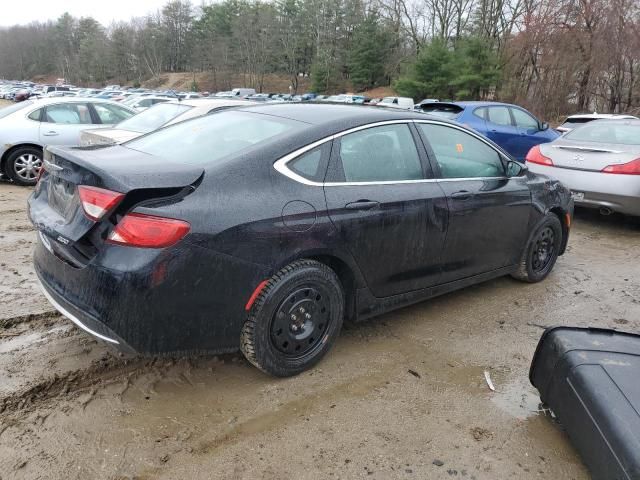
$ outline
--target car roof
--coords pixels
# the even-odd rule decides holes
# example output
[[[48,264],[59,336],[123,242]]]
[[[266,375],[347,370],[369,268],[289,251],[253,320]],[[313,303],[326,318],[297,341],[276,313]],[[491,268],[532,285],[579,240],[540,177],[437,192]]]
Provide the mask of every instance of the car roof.
[[[104,99],[99,99],[95,97],[80,97],[82,96],[65,97],[59,96],[61,97],[49,97],[29,99],[33,101],[33,106],[37,105],[42,106],[54,103],[67,103],[90,102],[96,102],[105,103],[124,106],[126,108],[130,108],[125,105],[122,105],[121,103]]]
[[[227,106],[254,105],[254,103],[249,100],[241,99],[219,98],[197,98],[180,100],[174,99],[164,103],[186,105],[194,107],[212,107],[216,106],[223,107]]]
[[[612,114],[590,113],[585,114],[576,114],[568,116],[567,119],[627,119],[636,119],[637,117],[631,115],[623,114]]]
[[[262,104],[240,109],[244,111],[276,116],[290,119],[313,125],[325,125],[330,124],[335,125],[337,131],[354,126],[370,123],[393,120],[430,119],[445,123],[454,123],[440,117],[430,116],[422,113],[394,108],[375,106],[322,103],[276,103],[272,104]]]

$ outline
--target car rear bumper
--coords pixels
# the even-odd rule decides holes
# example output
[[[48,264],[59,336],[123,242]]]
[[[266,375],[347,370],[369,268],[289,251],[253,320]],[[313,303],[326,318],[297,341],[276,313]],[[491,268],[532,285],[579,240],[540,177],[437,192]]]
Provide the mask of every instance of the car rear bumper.
[[[640,216],[640,175],[628,175],[612,174],[564,168],[552,167],[528,163],[527,165],[532,172],[549,176],[558,180],[578,196],[574,198],[575,205],[590,208],[602,208],[628,215]],[[584,197],[580,198],[581,193]]]
[[[34,267],[46,296],[55,308],[85,331],[123,351],[144,354],[220,353],[238,350],[240,334],[246,315],[244,306],[256,285],[263,279],[264,272],[254,265],[184,242],[169,249],[137,249],[129,247],[109,246],[84,267],[78,268],[69,264],[50,251],[39,237],[34,254]]]

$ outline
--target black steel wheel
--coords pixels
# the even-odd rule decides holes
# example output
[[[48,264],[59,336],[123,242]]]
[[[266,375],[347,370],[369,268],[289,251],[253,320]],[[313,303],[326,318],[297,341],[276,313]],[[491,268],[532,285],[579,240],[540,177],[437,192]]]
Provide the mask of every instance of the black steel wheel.
[[[241,350],[250,362],[267,373],[282,377],[295,375],[309,368],[319,361],[330,348],[342,327],[344,307],[344,296],[341,284],[335,272],[322,263],[310,260],[300,260],[289,265],[281,270],[269,280],[254,302],[243,328],[241,338]]]
[[[517,271],[512,274],[514,278],[531,283],[538,282],[546,278],[553,268],[558,257],[561,246],[562,238],[562,226],[558,217],[554,213],[549,213],[545,217],[538,225],[531,236],[521,258]]]

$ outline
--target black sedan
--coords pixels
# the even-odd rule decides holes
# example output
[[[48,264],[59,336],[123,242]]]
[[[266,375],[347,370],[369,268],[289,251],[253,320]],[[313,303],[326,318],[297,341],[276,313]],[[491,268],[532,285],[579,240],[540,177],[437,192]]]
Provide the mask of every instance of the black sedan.
[[[116,147],[52,148],[46,149],[43,173],[29,202],[29,214],[40,235],[33,262],[46,296],[57,309],[91,334],[122,349],[146,354],[233,351],[240,348],[251,363],[277,377],[297,374],[319,361],[336,339],[344,320],[356,321],[499,276],[508,275],[530,283],[545,279],[566,247],[573,210],[569,191],[556,181],[530,173],[487,139],[457,124],[418,113],[367,107],[314,104],[273,104],[229,110],[174,125]]]

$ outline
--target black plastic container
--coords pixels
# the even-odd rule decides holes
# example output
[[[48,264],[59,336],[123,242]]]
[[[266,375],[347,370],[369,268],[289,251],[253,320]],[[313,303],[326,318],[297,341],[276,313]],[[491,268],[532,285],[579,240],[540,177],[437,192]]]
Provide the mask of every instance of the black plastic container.
[[[640,336],[611,330],[568,327],[548,328],[541,337],[531,365],[530,376],[531,383],[539,390],[541,398],[554,412],[589,469],[594,480],[619,480],[640,479]]]

